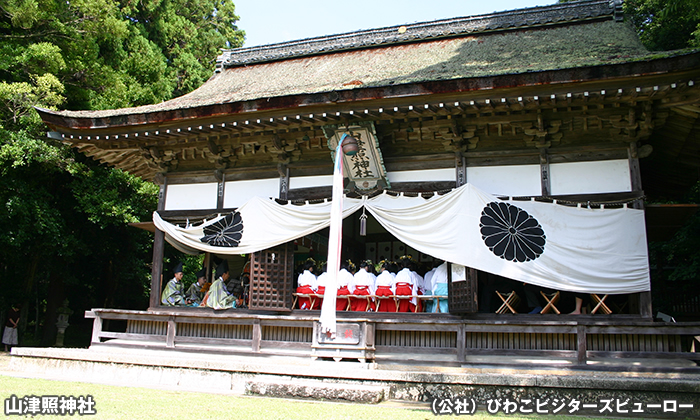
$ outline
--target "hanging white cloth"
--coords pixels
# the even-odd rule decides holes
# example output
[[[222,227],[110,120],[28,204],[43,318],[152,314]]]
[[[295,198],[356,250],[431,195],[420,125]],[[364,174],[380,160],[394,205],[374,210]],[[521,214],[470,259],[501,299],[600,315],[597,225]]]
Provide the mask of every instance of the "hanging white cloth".
[[[646,235],[643,211],[629,208],[597,209],[569,207],[556,204],[532,201],[501,200],[468,184],[443,195],[435,195],[429,198],[400,196],[381,194],[370,199],[344,199],[342,213],[344,218],[364,206],[387,231],[412,248],[439,259],[544,287],[575,292],[617,294],[650,291]],[[180,249],[227,254],[251,253],[293,240],[330,225],[331,204],[281,205],[270,199],[254,198],[238,209],[242,223],[242,232],[238,246],[221,247],[202,242],[205,226],[211,226],[222,218],[185,229],[166,223],[154,212],[154,225],[166,233],[166,239]],[[329,265],[328,273],[338,272]]]

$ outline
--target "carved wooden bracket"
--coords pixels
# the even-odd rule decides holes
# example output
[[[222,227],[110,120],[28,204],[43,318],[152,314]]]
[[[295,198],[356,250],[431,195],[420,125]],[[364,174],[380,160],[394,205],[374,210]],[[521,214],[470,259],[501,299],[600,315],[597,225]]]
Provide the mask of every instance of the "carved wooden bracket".
[[[610,131],[611,138],[616,141],[621,141],[626,142],[635,141],[649,137],[654,126],[653,113],[649,106],[642,114],[642,119],[638,119],[635,109],[630,109],[628,115],[625,117],[621,115],[613,115],[607,120],[613,128]]]
[[[526,145],[538,148],[548,148],[554,143],[559,143],[564,134],[560,132],[562,120],[554,120],[547,122],[545,122],[540,114],[534,122],[512,123],[513,125],[521,127],[525,135],[524,140]]]

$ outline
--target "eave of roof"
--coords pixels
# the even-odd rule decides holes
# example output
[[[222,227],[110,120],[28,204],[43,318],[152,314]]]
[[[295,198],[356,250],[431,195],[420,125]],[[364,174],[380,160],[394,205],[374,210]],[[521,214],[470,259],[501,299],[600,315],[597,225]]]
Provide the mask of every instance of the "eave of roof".
[[[102,116],[93,112],[71,113],[67,111],[55,111],[37,108],[44,122],[56,130],[94,130],[133,127],[137,130],[141,127],[156,126],[160,124],[181,122],[186,124],[190,121],[237,115],[243,116],[258,112],[281,110],[300,107],[310,109],[316,106],[346,104],[350,106],[362,101],[413,97],[418,101],[428,95],[457,95],[482,91],[489,93],[499,89],[535,87],[549,85],[553,87],[582,82],[617,83],[622,79],[665,74],[700,69],[700,50],[681,53],[666,53],[662,55],[650,55],[647,60],[642,60],[582,67],[499,75],[442,80],[384,86],[376,86],[308,94],[284,95],[253,100],[214,103],[206,105],[147,111],[142,107],[133,109],[145,111]],[[494,97],[501,95],[494,92]]]

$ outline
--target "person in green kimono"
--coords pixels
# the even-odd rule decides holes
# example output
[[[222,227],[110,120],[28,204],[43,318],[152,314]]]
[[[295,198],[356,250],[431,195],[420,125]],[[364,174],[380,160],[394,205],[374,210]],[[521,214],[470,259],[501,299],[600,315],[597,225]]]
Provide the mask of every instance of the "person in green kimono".
[[[161,295],[161,303],[166,306],[181,306],[186,304],[185,299],[182,282],[181,281],[184,274],[183,271],[183,267],[182,263],[179,263],[174,270],[174,276],[167,284]]]
[[[228,292],[226,284],[229,278],[229,273],[228,264],[225,259],[222,263],[217,266],[216,271],[216,279],[212,284],[209,290],[208,295],[205,299],[205,306],[215,309],[220,309],[235,308],[235,297]]]
[[[198,306],[201,302],[205,294],[208,289],[206,279],[206,270],[207,269],[203,268],[196,273],[197,277],[197,281],[192,284],[188,289],[186,294],[186,298],[188,303],[194,306]]]

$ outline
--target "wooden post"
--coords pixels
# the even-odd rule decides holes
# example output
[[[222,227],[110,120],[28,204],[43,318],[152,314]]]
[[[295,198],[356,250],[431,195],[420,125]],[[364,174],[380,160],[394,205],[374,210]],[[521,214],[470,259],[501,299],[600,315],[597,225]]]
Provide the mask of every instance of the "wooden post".
[[[631,187],[632,191],[642,191],[641,173],[636,142],[633,141],[629,143],[628,152],[628,157],[630,172]],[[651,292],[641,292],[638,294],[640,315],[644,318],[653,319],[653,311],[651,297]],[[633,208],[643,210],[644,208],[644,204],[642,200],[638,200],[634,202]]]
[[[164,232],[156,228],[153,249],[152,275],[151,284],[151,291],[149,305],[151,309],[159,306],[161,302],[160,301],[162,285],[163,258],[164,250]]]
[[[466,359],[466,333],[464,324],[462,322],[459,326],[457,333],[457,338],[456,342],[457,348],[457,354],[458,362],[464,363]]]
[[[170,315],[167,322],[167,330],[166,343],[166,347],[170,348],[174,347],[177,326],[174,315]]]
[[[539,148],[540,158],[540,162],[541,184],[541,195],[545,197],[551,196],[551,189],[550,170],[549,159],[547,149],[543,148]]]
[[[253,327],[252,334],[252,351],[259,354],[261,346],[261,325],[259,319],[254,319],[252,327]]]
[[[225,175],[223,171],[217,170],[215,173],[218,182],[217,189],[217,209],[219,210],[224,208],[224,204],[225,182]]]
[[[160,298],[162,286],[162,274],[164,250],[164,232],[156,228],[155,232],[153,249],[152,268],[151,290],[149,304],[150,309],[160,306]],[[161,211],[165,209],[165,201],[167,189],[167,178],[163,177],[163,181],[160,187],[157,210]]]
[[[641,292],[637,295],[639,295],[639,303],[640,315],[644,318],[651,319],[653,318],[653,314],[651,298],[651,291],[646,292]]]
[[[284,164],[278,164],[278,172],[280,176],[279,191],[279,199],[283,200],[287,200],[288,196],[289,186],[289,168]]]
[[[587,365],[587,353],[586,336],[586,332],[585,325],[577,324],[577,365]]]
[[[640,169],[636,142],[630,142],[628,149],[628,158],[630,170],[631,188],[632,191],[642,191],[641,173]],[[634,209],[643,209],[643,202],[640,200],[634,202]]]
[[[459,152],[455,152],[455,157],[456,179],[456,186],[457,188],[467,183],[466,158]]]

